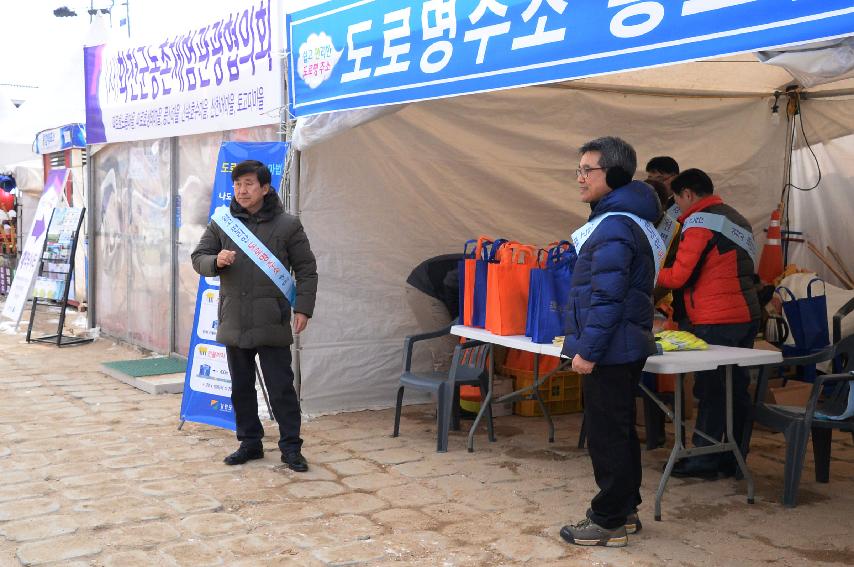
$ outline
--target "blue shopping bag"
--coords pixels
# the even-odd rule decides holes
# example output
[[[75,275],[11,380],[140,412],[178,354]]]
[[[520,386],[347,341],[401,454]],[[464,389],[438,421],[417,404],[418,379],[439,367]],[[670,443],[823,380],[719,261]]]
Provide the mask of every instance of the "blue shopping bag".
[[[537,267],[531,270],[530,277],[529,294],[526,319],[526,325],[525,336],[533,338],[536,321],[536,308],[539,304],[539,299],[542,287],[542,273],[544,269],[544,261],[542,258],[543,253],[548,253],[548,251],[541,248],[538,252],[537,263]]]
[[[526,335],[539,344],[551,343],[556,336],[563,336],[565,327],[565,319],[568,313],[572,274],[577,257],[574,249],[569,242],[563,241],[549,250],[545,266],[531,271]]]
[[[786,287],[777,287],[776,292],[781,297],[783,311],[797,351],[804,354],[824,348],[830,344],[828,327],[826,295],[823,288],[821,295],[813,295],[813,284],[819,281],[824,289],[824,282],[819,278],[814,278],[807,284],[807,297],[798,298]]]
[[[481,328],[485,328],[486,318],[487,292],[487,284],[488,264],[497,262],[496,255],[503,246],[508,243],[507,239],[500,238],[484,246],[484,253],[481,258],[478,258],[475,263],[475,273],[472,315],[471,326]]]
[[[458,269],[459,277],[459,324],[481,328],[485,327],[487,273],[488,263],[495,258],[495,254],[507,240],[499,239],[493,242],[489,237],[482,236],[475,240],[468,240],[464,246],[464,258],[459,261]]]

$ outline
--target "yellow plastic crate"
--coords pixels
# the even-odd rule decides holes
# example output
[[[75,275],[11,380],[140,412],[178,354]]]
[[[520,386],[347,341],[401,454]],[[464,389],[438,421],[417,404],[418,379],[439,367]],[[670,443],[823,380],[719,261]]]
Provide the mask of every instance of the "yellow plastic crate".
[[[581,378],[579,374],[571,371],[561,371],[556,373],[539,387],[539,394],[551,415],[575,413],[582,411]],[[543,416],[536,399],[514,403],[514,413],[523,416]],[[515,382],[514,389],[518,390],[530,385],[534,382],[533,372],[507,369],[508,372],[512,372]]]

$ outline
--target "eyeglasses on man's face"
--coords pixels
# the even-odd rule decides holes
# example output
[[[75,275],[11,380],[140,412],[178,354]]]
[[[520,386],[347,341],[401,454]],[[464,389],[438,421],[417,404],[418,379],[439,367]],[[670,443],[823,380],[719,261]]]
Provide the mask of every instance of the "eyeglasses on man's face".
[[[590,167],[584,166],[576,169],[575,171],[577,177],[582,177],[585,179],[587,179],[592,171],[599,170],[604,170],[608,168],[604,167]]]
[[[235,191],[244,190],[249,191],[255,189],[257,189],[261,187],[260,183],[256,180],[248,181],[250,180],[244,180],[240,181],[236,181],[232,184]]]

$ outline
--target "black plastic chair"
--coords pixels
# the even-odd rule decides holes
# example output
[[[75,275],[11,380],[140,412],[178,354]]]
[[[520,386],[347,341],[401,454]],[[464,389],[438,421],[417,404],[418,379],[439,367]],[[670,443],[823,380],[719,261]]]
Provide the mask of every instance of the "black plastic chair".
[[[404,389],[408,387],[435,393],[437,398],[437,452],[446,452],[448,447],[448,437],[450,428],[459,429],[459,385],[475,385],[480,387],[482,400],[488,389],[488,377],[486,366],[490,352],[489,345],[479,341],[468,341],[456,346],[450,369],[447,373],[443,372],[420,372],[412,370],[412,359],[414,346],[418,342],[443,337],[450,334],[450,326],[438,331],[405,337],[404,345],[404,364],[397,393],[393,437],[398,437]],[[490,441],[495,441],[491,405],[486,411],[488,432]]]
[[[829,473],[832,433],[834,429],[854,432],[854,418],[840,421],[819,418],[814,414],[818,411],[826,415],[839,415],[845,410],[848,397],[849,381],[854,380],[854,335],[815,353],[804,356],[785,358],[781,364],[764,367],[760,370],[753,410],[753,421],[785,435],[786,445],[783,505],[793,508],[797,502],[797,495],[805,460],[807,443],[812,433],[816,477],[816,482],[829,482]],[[803,367],[831,361],[835,373],[817,376],[812,386],[810,397],[805,407],[784,406],[769,404],[764,401],[768,387],[768,380],[773,370],[783,367]],[[746,455],[752,429],[752,424],[747,428],[742,444],[742,453]],[[832,393],[821,400],[821,395],[827,385],[832,386]]]

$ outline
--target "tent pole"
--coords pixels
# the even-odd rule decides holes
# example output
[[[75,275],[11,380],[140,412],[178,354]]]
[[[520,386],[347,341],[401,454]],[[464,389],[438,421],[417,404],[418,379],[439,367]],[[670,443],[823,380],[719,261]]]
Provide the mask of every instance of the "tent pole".
[[[301,153],[291,147],[289,150],[290,157],[289,172],[289,201],[288,205],[289,213],[298,217],[300,216],[299,198],[300,162]],[[301,393],[301,339],[300,335],[294,335],[293,360],[294,386],[299,397]]]
[[[299,169],[300,153],[290,146],[287,151],[283,189],[287,192],[286,211],[290,214],[299,217]],[[291,143],[292,139],[294,123],[289,113],[288,104],[289,97],[288,90],[288,47],[282,53],[281,63],[282,71],[282,93],[284,98],[281,102],[280,121],[280,135],[283,136],[285,142]],[[294,342],[292,346],[292,368],[294,376],[294,387],[299,400],[301,397],[301,362],[300,358],[301,346],[300,335],[293,335]]]
[[[88,257],[88,264],[85,273],[87,292],[87,317],[89,330],[94,328],[96,323],[96,293],[95,278],[97,269],[95,236],[96,227],[95,216],[96,207],[95,184],[95,166],[93,158],[93,146],[87,144],[86,151],[86,206],[89,212],[85,221],[87,226],[86,250]]]

